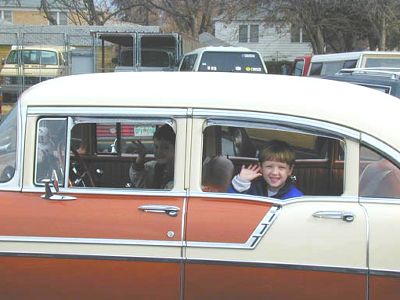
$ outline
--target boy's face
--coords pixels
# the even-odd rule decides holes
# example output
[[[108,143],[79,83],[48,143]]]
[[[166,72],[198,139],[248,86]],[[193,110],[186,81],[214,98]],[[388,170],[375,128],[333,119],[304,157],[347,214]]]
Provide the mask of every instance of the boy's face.
[[[293,166],[290,166],[286,163],[275,161],[265,161],[261,163],[261,172],[263,177],[269,186],[271,190],[276,191],[283,187],[285,185],[287,178],[291,175],[293,170]]]
[[[174,160],[174,145],[170,143],[170,142],[163,139],[154,139],[154,156],[158,163],[164,164]]]

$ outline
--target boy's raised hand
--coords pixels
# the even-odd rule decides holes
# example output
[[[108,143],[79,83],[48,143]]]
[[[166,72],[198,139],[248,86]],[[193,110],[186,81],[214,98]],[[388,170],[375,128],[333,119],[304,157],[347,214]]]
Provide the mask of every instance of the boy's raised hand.
[[[260,173],[261,169],[260,166],[258,164],[254,164],[252,165],[247,166],[249,167],[245,167],[243,164],[239,175],[239,177],[243,180],[247,181],[251,181],[263,175]]]

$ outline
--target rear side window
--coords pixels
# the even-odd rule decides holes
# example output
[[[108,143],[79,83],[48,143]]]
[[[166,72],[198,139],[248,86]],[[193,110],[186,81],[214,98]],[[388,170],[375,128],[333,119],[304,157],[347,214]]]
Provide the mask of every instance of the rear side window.
[[[361,197],[384,198],[400,198],[400,168],[394,164],[389,160],[380,154],[365,146],[361,146],[360,151],[360,171],[359,194]]]
[[[262,62],[258,54],[253,52],[213,52],[204,52],[201,59],[198,71],[211,72],[229,72],[252,73],[266,73],[263,66]]]
[[[292,75],[298,76],[302,76],[303,75],[303,71],[304,65],[305,64],[304,60],[299,60],[295,62],[294,67],[292,73]]]
[[[6,182],[12,179],[15,173],[16,161],[17,134],[17,106],[15,106],[13,110],[11,110],[7,116],[3,118],[0,124],[0,182]]]
[[[322,68],[323,64],[321,63],[312,63],[310,71],[310,76],[316,76],[321,75]]]

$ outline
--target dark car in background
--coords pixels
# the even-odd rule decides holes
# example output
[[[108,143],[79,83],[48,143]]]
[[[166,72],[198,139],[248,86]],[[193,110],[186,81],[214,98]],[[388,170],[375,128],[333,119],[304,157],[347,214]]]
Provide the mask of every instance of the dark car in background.
[[[383,68],[375,69],[344,69],[333,75],[323,77],[327,79],[347,82],[375,89],[386,93],[394,96],[400,98],[400,69],[381,69]]]

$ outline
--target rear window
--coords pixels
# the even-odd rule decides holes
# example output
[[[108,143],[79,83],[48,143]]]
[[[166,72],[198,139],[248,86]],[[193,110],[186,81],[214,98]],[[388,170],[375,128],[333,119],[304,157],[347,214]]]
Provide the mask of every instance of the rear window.
[[[252,73],[266,73],[263,66],[262,62],[258,54],[253,52],[204,52],[201,59],[199,67],[199,71],[210,72],[229,72]]]
[[[57,65],[58,62],[57,57],[57,53],[52,51],[36,50],[12,50],[9,55],[6,61],[7,64],[18,64],[19,60],[18,56],[21,55],[20,59],[21,63],[26,64],[40,64],[53,65]]]

